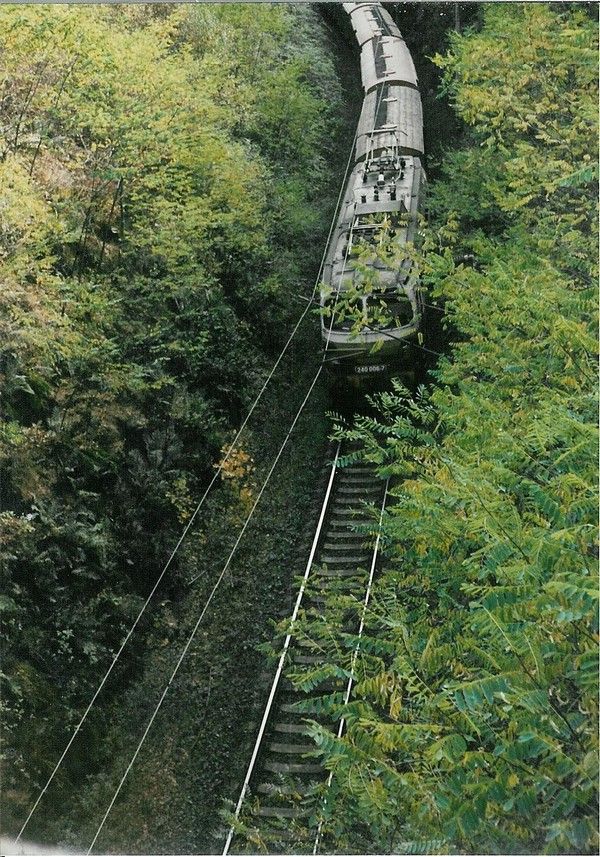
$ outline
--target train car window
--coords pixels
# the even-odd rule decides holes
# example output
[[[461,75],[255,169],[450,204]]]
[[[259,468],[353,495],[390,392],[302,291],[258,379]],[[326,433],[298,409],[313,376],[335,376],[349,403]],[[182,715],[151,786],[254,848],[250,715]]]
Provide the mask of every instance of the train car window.
[[[345,300],[342,305],[336,309],[336,317],[332,328],[337,331],[350,332],[358,323],[359,327],[364,315],[362,301],[351,299],[353,300]]]
[[[383,325],[384,329],[389,329],[395,327],[401,327],[412,323],[414,319],[414,315],[413,308],[408,298],[398,295],[396,299],[387,301],[387,309],[386,313],[389,317],[389,323]]]

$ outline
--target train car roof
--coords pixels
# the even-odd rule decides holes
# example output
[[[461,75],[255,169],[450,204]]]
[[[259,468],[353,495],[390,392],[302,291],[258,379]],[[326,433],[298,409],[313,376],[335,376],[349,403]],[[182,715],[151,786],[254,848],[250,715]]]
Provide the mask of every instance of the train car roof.
[[[411,88],[392,83],[377,88],[366,94],[358,124],[355,160],[363,160],[373,147],[393,149],[396,145],[401,150],[408,150],[422,154],[424,150],[422,106],[419,92]]]
[[[395,37],[382,37],[365,43],[361,52],[361,78],[364,90],[368,92],[376,86],[383,83],[390,82],[403,83],[416,88],[418,83],[415,67],[409,50],[403,40]]]
[[[368,3],[343,3],[344,7],[350,16],[351,21],[359,46],[376,36],[392,36],[401,38],[401,32],[388,12],[378,4]]]

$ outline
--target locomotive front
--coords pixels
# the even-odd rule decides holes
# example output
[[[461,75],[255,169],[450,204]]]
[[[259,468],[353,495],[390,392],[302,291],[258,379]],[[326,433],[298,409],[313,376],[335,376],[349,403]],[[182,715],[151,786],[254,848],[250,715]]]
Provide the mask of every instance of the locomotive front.
[[[365,94],[355,142],[353,164],[332,238],[326,254],[321,292],[321,324],[326,363],[337,373],[356,385],[366,378],[383,378],[400,369],[408,369],[417,362],[415,345],[423,327],[424,307],[410,252],[417,234],[419,213],[424,198],[425,186],[422,108],[414,65],[407,47],[391,17],[378,3],[343,3],[349,15],[361,52],[361,77]]]

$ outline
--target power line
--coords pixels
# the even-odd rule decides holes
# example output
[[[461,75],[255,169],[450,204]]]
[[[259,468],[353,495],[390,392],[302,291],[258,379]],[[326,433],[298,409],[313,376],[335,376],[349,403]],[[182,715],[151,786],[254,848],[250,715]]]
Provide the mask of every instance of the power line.
[[[19,841],[71,747],[130,639],[191,528],[211,489],[221,473],[233,450],[298,330],[308,313],[319,285],[329,244],[335,225],[340,203],[344,192],[358,131],[357,126],[347,161],[342,184],[329,230],[325,248],[309,302],[296,323],[275,363],[270,371],[245,418],[202,496],[146,599],[115,655],[74,730],[51,773],[28,814],[14,842]]]
[[[86,853],[90,854],[101,831],[135,762],[172,683],[188,651],[202,620],[228,569],[232,559],[275,469],[291,435],[322,372],[335,318],[335,304],[322,359],[316,373],[270,468],[253,505],[247,517],[232,549],[188,638],[180,656],[155,708],[130,761],[123,775]],[[349,240],[339,281],[341,282],[350,244]],[[339,289],[336,295],[336,304],[339,294]],[[308,312],[309,304],[303,314]],[[327,251],[327,247],[323,257],[323,262]],[[337,199],[341,199],[342,191]],[[331,229],[327,246],[331,236]]]
[[[187,653],[204,616],[228,569],[232,559],[276,467],[303,410],[321,374],[323,367],[322,361],[283,441],[257,496],[232,549],[188,638],[176,664],[142,735],[131,759],[123,775],[86,853],[90,854],[105,823],[148,735],[156,717]]]

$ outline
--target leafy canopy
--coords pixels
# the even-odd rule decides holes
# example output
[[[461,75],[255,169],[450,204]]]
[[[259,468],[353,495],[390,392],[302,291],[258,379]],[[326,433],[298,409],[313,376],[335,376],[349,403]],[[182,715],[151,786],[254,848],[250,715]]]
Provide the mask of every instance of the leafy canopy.
[[[597,841],[598,684],[596,542],[597,479],[596,310],[596,27],[584,9],[541,4],[484,4],[482,30],[452,35],[449,53],[434,60],[444,69],[444,87],[468,129],[462,149],[446,154],[443,177],[430,191],[432,217],[420,264],[429,297],[444,306],[454,341],[449,355],[440,359],[430,388],[411,393],[399,385],[377,397],[378,417],[359,417],[349,436],[363,443],[363,456],[394,484],[382,529],[386,564],[377,582],[356,667],[353,697],[345,707],[336,696],[320,697],[319,712],[347,720],[341,740],[315,720],[310,730],[335,781],[322,811],[328,841],[348,851],[496,853],[596,853]],[[330,616],[346,616],[333,645],[329,624],[307,616],[297,631],[329,653],[331,670],[349,669],[356,640],[347,617],[359,618],[360,602],[333,597]],[[310,685],[310,676],[295,675],[295,682]]]

